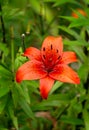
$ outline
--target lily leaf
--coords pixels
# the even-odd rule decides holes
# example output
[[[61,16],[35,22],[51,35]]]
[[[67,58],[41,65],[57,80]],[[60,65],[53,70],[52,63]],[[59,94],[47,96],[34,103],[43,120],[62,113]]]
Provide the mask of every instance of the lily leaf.
[[[83,125],[84,124],[83,120],[77,118],[71,117],[63,116],[59,119],[65,123],[75,125]],[[88,128],[89,128],[89,127],[88,126]],[[87,128],[87,130],[88,130],[88,129]]]
[[[30,107],[23,97],[22,96],[19,100],[19,103],[24,112],[26,113],[28,117],[35,120],[34,115]]]
[[[86,130],[89,130],[89,113],[85,108],[83,111],[83,116],[85,124],[85,126]]]
[[[6,86],[0,86],[0,98],[7,94],[10,90],[10,87]]]
[[[5,96],[1,98],[0,99],[0,114],[1,114],[5,107],[7,102],[8,98],[9,97]]]
[[[10,101],[10,103],[8,107],[9,114],[11,118],[16,129],[17,130],[18,130],[18,122],[17,118],[14,114],[14,110],[12,105]]]
[[[63,83],[58,81],[54,84],[54,85],[50,92],[51,95],[54,91],[55,91],[60,87],[61,87]]]

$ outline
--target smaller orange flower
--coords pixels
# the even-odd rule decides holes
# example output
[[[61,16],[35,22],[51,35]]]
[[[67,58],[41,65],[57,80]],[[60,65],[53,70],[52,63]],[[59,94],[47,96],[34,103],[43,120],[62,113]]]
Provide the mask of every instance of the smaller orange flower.
[[[84,16],[88,16],[87,15],[85,11],[81,9],[77,9],[78,13],[79,13]],[[75,13],[77,12],[72,12],[72,14],[71,15],[75,18],[79,18],[78,14]]]

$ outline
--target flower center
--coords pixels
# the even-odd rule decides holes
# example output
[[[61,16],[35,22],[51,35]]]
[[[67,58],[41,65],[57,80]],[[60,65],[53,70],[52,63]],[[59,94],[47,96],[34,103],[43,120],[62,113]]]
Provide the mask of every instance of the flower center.
[[[46,47],[43,47],[42,52],[42,58],[45,68],[48,73],[52,71],[53,71],[53,70],[55,66],[61,58],[60,53],[59,55],[59,50],[58,49],[54,49],[52,45],[52,43],[46,50]]]

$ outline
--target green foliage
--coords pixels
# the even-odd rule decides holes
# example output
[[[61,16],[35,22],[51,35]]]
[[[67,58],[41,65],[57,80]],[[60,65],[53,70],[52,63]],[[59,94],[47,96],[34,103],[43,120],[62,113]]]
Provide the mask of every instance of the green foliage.
[[[89,130],[89,7],[88,9],[89,4],[89,0],[29,0],[21,0],[23,1],[15,0],[0,0],[0,130],[60,130]],[[53,35],[55,36],[62,35],[63,39],[64,46],[64,50],[67,50],[76,52],[78,58],[78,62],[70,65],[78,72],[81,81],[82,82],[78,85],[63,83],[57,81],[50,92],[47,100],[43,100],[40,96],[39,85],[38,81],[24,81],[20,84],[16,83],[15,79],[15,75],[18,67],[28,60],[27,58],[22,56],[24,49],[30,46],[40,48],[43,40],[47,35]],[[85,11],[87,15],[85,17],[76,10],[80,8]],[[78,15],[78,18],[72,17],[72,11]],[[23,44],[23,40],[21,36],[24,32],[25,35],[24,40],[24,46]]]

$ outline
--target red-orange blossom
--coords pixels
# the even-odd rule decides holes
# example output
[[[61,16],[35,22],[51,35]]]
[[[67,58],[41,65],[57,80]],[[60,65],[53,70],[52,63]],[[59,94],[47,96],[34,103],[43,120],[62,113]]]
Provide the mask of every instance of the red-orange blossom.
[[[66,82],[75,84],[79,84],[80,82],[80,80],[76,72],[67,65],[70,63],[75,62],[77,61],[76,54],[73,52],[69,51],[63,52],[63,47],[62,38],[61,36],[57,37],[52,36],[47,36],[43,42],[41,50],[35,49],[37,48],[31,47],[27,48],[23,55],[29,58],[31,60],[29,61],[28,61],[21,66],[16,73],[16,80],[17,82],[21,82],[23,80],[32,80],[39,79],[40,81],[40,91],[42,98],[47,98],[50,91],[51,90],[55,80],[61,81],[62,82]]]

